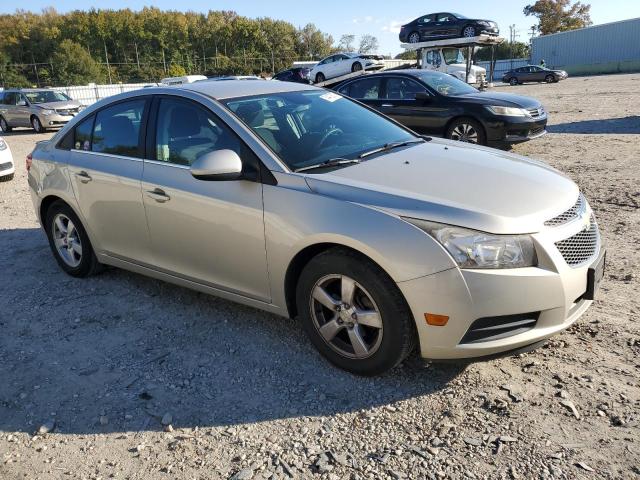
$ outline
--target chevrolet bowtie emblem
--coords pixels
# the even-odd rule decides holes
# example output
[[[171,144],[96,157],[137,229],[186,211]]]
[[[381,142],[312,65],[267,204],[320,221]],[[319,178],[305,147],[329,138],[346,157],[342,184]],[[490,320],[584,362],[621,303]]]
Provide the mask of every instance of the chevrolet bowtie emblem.
[[[588,212],[584,212],[582,218],[583,230],[589,230],[589,229],[591,226],[591,222],[590,215]]]

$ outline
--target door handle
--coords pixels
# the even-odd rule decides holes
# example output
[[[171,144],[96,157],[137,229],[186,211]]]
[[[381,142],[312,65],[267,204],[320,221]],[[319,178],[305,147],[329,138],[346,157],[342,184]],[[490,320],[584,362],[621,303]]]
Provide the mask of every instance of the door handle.
[[[392,107],[395,105],[391,104],[382,104],[381,107]]]
[[[80,181],[81,182],[86,184],[92,180],[92,178],[85,170],[75,173],[75,175]]]
[[[147,196],[155,200],[160,203],[162,203],[166,202],[170,200],[170,196],[166,194],[163,190],[159,188],[155,188],[154,190],[150,190],[146,192]]]

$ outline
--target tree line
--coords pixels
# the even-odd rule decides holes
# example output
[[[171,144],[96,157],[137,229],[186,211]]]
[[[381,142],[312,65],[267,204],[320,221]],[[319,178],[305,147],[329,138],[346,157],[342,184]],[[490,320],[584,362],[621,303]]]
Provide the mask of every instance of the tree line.
[[[230,11],[210,11],[206,13],[166,11],[153,7],[145,7],[140,12],[128,9],[75,11],[63,14],[50,7],[38,14],[18,9],[14,14],[0,14],[0,30],[2,37],[0,44],[0,86],[62,85],[83,84],[89,83],[158,81],[162,77],[196,73],[210,76],[230,74],[252,74],[277,71],[290,66],[293,60],[318,59],[335,51],[333,38],[310,23],[303,27],[297,27],[286,21],[263,18],[251,19]]]

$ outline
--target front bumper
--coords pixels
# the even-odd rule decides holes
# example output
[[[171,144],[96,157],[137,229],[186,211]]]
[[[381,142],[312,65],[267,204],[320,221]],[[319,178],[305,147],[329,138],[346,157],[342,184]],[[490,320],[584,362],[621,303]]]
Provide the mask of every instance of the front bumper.
[[[15,171],[15,165],[13,161],[12,155],[9,149],[7,149],[0,151],[0,177],[4,177],[13,174]]]
[[[547,117],[545,113],[542,117],[496,117],[496,120],[491,120],[485,123],[485,127],[488,141],[494,143],[518,143],[538,138],[546,134]]]
[[[419,337],[421,357],[432,359],[456,359],[492,356],[539,342],[569,327],[588,309],[593,300],[587,300],[587,273],[591,264],[598,258],[603,248],[598,240],[597,254],[582,266],[570,267],[555,246],[555,242],[579,232],[581,227],[574,222],[564,227],[548,228],[543,232],[533,235],[539,262],[537,267],[497,270],[484,269],[466,270],[455,268],[398,284],[414,316]],[[516,328],[504,334],[469,340],[469,333],[479,319],[488,320],[510,318],[505,316],[528,318],[535,317],[536,321],[525,328]],[[450,318],[445,326],[429,326],[424,318],[425,313],[446,315]],[[485,322],[484,327],[491,324]]]
[[[38,117],[42,125],[46,128],[55,127],[64,125],[74,118],[74,115],[62,115],[57,113],[53,113],[55,114],[49,115],[39,114]]]

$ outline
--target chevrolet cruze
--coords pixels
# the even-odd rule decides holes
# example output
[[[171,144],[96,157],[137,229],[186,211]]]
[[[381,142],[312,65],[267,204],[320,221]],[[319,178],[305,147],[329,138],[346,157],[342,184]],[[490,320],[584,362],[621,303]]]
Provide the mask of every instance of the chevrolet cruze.
[[[84,110],[48,142],[40,142],[27,160],[33,203],[59,266],[71,276],[87,277],[109,264],[286,316],[299,317],[312,343],[329,361],[353,373],[377,375],[399,364],[417,344],[422,357],[433,359],[484,357],[530,348],[572,324],[591,304],[604,268],[604,251],[595,219],[586,199],[570,179],[541,162],[478,146],[420,136],[352,99],[312,86],[283,82],[199,82],[179,87],[151,88],[110,97]]]

